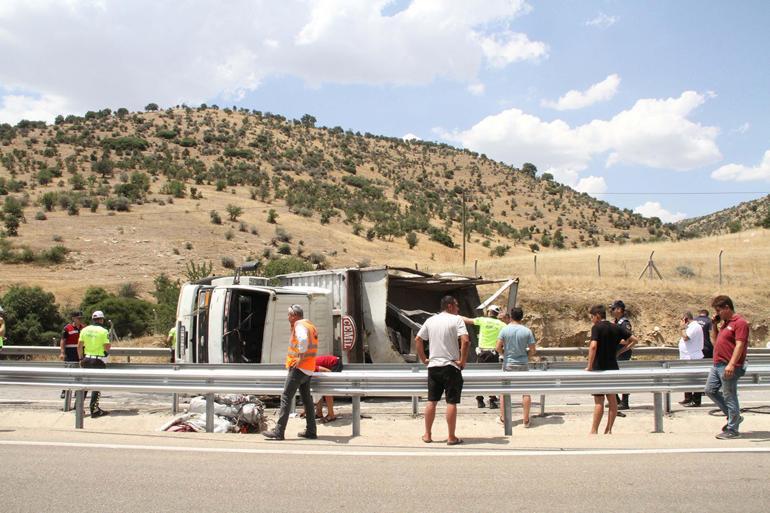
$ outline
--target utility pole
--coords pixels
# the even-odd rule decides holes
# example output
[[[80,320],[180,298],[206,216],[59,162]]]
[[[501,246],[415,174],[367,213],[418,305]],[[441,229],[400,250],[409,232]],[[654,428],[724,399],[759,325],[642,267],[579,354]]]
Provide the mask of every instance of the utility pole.
[[[463,192],[462,197],[462,239],[463,237],[462,246],[462,262],[464,267],[466,263],[466,209],[465,192]]]

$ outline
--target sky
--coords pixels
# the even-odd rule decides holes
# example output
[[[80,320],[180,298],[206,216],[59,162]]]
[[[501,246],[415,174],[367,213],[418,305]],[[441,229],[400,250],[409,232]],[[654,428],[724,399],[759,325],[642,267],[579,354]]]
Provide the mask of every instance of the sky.
[[[1,0],[0,5],[0,123],[15,123],[22,119],[53,121],[56,116],[122,106],[137,111],[152,101],[164,107],[205,103],[250,108],[297,118],[308,112],[316,117],[320,126],[338,126],[355,131],[441,142],[470,149],[517,167],[528,161],[567,185],[622,207],[669,222],[710,213],[770,193],[770,3],[763,0],[722,1],[516,0],[203,0]]]

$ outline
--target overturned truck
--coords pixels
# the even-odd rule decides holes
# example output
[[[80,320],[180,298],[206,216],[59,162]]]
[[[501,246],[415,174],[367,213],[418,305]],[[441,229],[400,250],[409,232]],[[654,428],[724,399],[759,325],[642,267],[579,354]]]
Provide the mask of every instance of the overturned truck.
[[[261,277],[236,275],[231,277],[211,278],[182,285],[177,310],[177,361],[193,363],[280,363],[284,361],[290,333],[286,313],[290,304],[300,304],[319,332],[319,354],[336,354],[349,363],[398,363],[416,361],[414,337],[424,321],[438,310],[441,297],[450,293],[459,300],[461,316],[477,317],[486,307],[505,295],[508,309],[515,304],[518,287],[518,279],[490,280],[448,273],[430,274],[403,268],[376,267],[372,268],[349,268],[288,274],[269,279]],[[502,284],[494,294],[482,302],[477,287],[489,284]],[[471,335],[471,345],[476,346],[475,335]]]

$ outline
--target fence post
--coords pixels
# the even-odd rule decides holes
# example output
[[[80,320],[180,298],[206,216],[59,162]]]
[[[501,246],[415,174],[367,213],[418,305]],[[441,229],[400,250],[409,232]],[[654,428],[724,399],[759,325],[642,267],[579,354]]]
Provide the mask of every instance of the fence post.
[[[214,393],[206,393],[206,432],[212,433],[214,429]]]
[[[601,255],[598,255],[597,258],[597,267],[598,277],[601,278],[601,265],[600,263]]]
[[[535,253],[534,258],[534,274],[537,275],[537,256]]]
[[[178,393],[172,393],[172,414],[177,416],[178,412],[179,408],[178,409],[179,404],[178,397]]]
[[[663,433],[663,393],[657,392],[652,395],[654,395],[654,433]]]
[[[84,425],[84,404],[85,390],[76,390],[75,409],[75,429],[83,429]]]
[[[722,265],[722,255],[724,250],[722,248],[719,253],[718,259],[719,265],[719,285],[721,289],[721,287],[723,282]]]
[[[352,436],[355,437],[360,436],[361,432],[360,425],[361,413],[360,396],[352,396]]]
[[[545,416],[545,398],[546,398],[545,394],[541,394],[540,397],[540,416],[543,417]]]
[[[418,396],[414,396],[410,399],[412,399],[412,416],[415,417],[418,415]]]

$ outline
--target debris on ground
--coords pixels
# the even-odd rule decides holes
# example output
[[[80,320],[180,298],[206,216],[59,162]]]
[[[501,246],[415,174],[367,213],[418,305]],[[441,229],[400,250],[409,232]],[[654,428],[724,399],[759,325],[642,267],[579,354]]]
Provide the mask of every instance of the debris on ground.
[[[257,396],[237,394],[214,395],[214,433],[234,432],[243,433],[258,433],[267,429],[267,420],[264,413],[265,405]],[[178,416],[161,427],[161,431],[186,432],[206,432],[206,399],[204,395],[191,398],[187,413]]]

